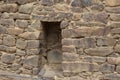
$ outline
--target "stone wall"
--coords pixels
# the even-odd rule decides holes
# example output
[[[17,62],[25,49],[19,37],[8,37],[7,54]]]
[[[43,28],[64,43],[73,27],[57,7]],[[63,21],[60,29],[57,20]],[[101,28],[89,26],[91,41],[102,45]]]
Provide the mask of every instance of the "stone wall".
[[[0,71],[4,71],[19,74],[37,75],[43,77],[49,77],[49,78],[53,77],[57,80],[120,80],[120,0],[0,0]],[[48,58],[46,54],[46,49],[48,50],[45,43],[46,39],[50,39],[45,37],[45,32],[43,22],[51,22],[56,23],[56,22],[60,23],[61,33],[61,39],[60,44],[62,44],[60,51],[62,51],[62,56],[60,55],[62,59],[61,63],[53,64],[49,63]],[[55,60],[54,57],[50,57],[49,60]]]

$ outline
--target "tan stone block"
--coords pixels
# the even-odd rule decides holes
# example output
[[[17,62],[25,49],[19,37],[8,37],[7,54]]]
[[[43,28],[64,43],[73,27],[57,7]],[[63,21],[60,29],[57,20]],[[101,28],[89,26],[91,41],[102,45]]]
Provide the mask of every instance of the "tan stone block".
[[[117,65],[120,64],[120,58],[118,57],[119,58],[109,57],[108,56],[107,61],[109,64]]]
[[[22,32],[23,34],[23,29],[17,28],[8,28],[7,30],[8,34],[17,35],[21,34]]]
[[[9,46],[15,46],[15,42],[16,40],[14,39],[16,38],[10,35],[7,35],[7,36],[3,38],[3,44]]]
[[[115,51],[116,52],[120,52],[120,45],[118,44],[114,47]]]
[[[64,52],[62,58],[63,56],[63,61],[79,61],[79,54],[74,53],[70,53]]]
[[[99,47],[95,48],[90,48],[85,50],[86,54],[93,56],[106,56],[112,53],[113,52],[113,48],[111,47]]]
[[[1,4],[0,7],[0,12],[15,12],[19,9],[18,8],[17,4],[13,3],[11,4]]]
[[[75,46],[71,45],[72,46],[62,46],[62,51],[65,52],[76,53],[76,50]]]
[[[40,39],[39,38],[41,34],[41,32],[25,32],[19,35],[19,37],[30,40]]]
[[[63,72],[67,72],[70,73],[68,72],[73,73],[78,73],[84,71],[89,71],[87,72],[92,71],[98,71],[99,69],[99,65],[95,63],[81,62],[63,62],[62,64]]]
[[[23,39],[17,39],[16,43],[16,47],[21,49],[25,49],[27,45],[27,42]]]
[[[105,4],[109,6],[119,6],[120,4],[120,0],[105,0]]]

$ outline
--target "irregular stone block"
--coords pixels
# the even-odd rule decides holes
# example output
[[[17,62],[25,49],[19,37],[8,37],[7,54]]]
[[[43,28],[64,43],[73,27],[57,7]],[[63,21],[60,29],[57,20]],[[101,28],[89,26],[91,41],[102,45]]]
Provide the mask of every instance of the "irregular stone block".
[[[113,13],[120,14],[120,7],[106,7],[105,10],[110,13]]]
[[[3,26],[8,28],[9,27],[14,27],[14,20],[12,19],[0,19],[0,24],[3,25],[5,25]]]
[[[26,14],[16,13],[9,13],[9,17],[13,19],[18,19],[29,20],[30,19],[30,15]]]
[[[28,40],[27,43],[27,48],[30,49],[35,49],[40,47],[40,41],[38,40]]]
[[[41,0],[41,4],[45,6],[49,6],[53,5],[53,1],[51,0]]]
[[[16,38],[10,35],[5,36],[7,37],[3,37],[3,44],[9,46],[15,46],[15,42],[16,40],[14,39]]]
[[[23,29],[17,28],[8,28],[7,31],[8,34],[14,35],[18,35],[22,33],[23,33]]]
[[[114,72],[115,68],[115,65],[107,64],[109,63],[105,63],[100,66],[100,71],[104,73],[109,73]]]
[[[120,73],[120,65],[116,67],[116,72]]]
[[[17,39],[16,43],[16,47],[21,49],[25,49],[27,46],[27,42],[25,40],[21,39]]]
[[[68,12],[70,8],[69,7],[68,5],[64,4],[59,4],[55,5],[55,7],[56,11],[61,11]]]
[[[95,15],[93,13],[89,12],[85,13],[82,15],[82,17],[84,21],[89,21],[87,22],[91,21],[94,21],[95,17]]]
[[[120,58],[118,57],[119,58],[109,57],[108,56],[107,61],[108,63],[113,65],[117,65],[120,64]]]
[[[40,51],[42,50],[38,49],[27,49],[26,53],[28,54],[26,55],[35,55],[40,54]]]
[[[63,61],[79,61],[79,55],[75,53],[73,53],[63,52],[62,58],[63,56]]]
[[[28,40],[36,40],[36,39],[40,39],[40,36],[42,36],[42,33],[41,32],[25,32],[19,35],[19,37],[24,38],[24,39],[28,39]],[[41,38],[42,38],[42,37]]]
[[[17,49],[16,51],[16,55],[21,56],[25,56],[26,54],[26,52],[22,50]]]
[[[71,6],[74,7],[83,7],[83,6],[80,0],[74,0],[71,2]]]
[[[113,52],[113,48],[111,47],[99,47],[95,48],[90,48],[85,50],[86,54],[93,56],[106,56],[112,53]]]
[[[113,28],[119,28],[120,22],[110,22],[109,26]]]
[[[108,14],[101,12],[102,13],[98,13],[95,17],[95,21],[101,22],[106,24],[108,22],[107,19],[108,18]]]
[[[0,34],[5,34],[7,31],[5,27],[1,25],[0,26]]]
[[[39,61],[39,56],[37,55],[32,55],[34,56],[29,56],[24,60],[23,65],[24,67],[28,69],[32,69],[34,67],[38,67],[40,62]]]
[[[32,3],[30,4],[21,5],[20,7],[19,10],[20,13],[30,14],[32,12],[33,8],[33,4]]]
[[[120,78],[120,74],[114,73],[109,73],[111,74],[106,74],[104,75],[104,79],[105,79],[108,80],[106,79],[111,80],[119,80]]]
[[[110,19],[114,21],[120,21],[120,14],[110,14]]]
[[[91,62],[102,63],[106,62],[106,58],[104,57],[92,56],[93,57],[89,56],[85,56],[87,57],[83,57],[83,61],[87,62]]]
[[[16,20],[16,26],[22,28],[27,28],[28,26],[28,21],[26,20]]]
[[[57,63],[61,63],[62,59],[62,52],[61,51],[56,49],[57,50],[52,50],[47,53],[47,58],[49,63],[54,63],[52,64]]]
[[[117,44],[114,48],[115,50],[115,52],[120,52],[120,45]]]
[[[82,5],[85,7],[91,6],[92,4],[92,0],[81,0]]]
[[[74,38],[81,37],[96,36],[104,36],[108,35],[109,32],[110,34],[110,28],[106,27],[105,28],[101,27],[78,27],[80,28],[72,29],[66,29],[62,30],[62,37],[65,38],[72,38],[70,37]],[[105,32],[104,33],[104,31],[105,31]]]
[[[105,4],[108,6],[119,6],[120,4],[120,0],[105,0]]]
[[[76,53],[76,49],[75,46],[71,46],[73,45],[69,46],[62,46],[62,51],[65,52]]]
[[[0,7],[0,12],[17,12],[18,8],[17,4],[1,4]]]
[[[104,9],[104,5],[102,4],[95,4],[91,6],[91,9],[94,11],[103,11]]]
[[[17,50],[16,49],[15,47],[9,47],[4,45],[0,45],[0,51],[5,51],[9,53],[13,53]]]
[[[62,64],[63,72],[77,73],[84,71],[87,71],[92,72],[90,71],[94,72],[92,71],[98,71],[99,69],[99,65],[95,63],[81,62],[70,62],[66,63],[68,62],[63,62]]]
[[[116,40],[112,38],[97,38],[97,46],[114,46],[116,42]]]
[[[120,28],[115,28],[111,30],[111,33],[114,34],[120,34]]]
[[[1,60],[1,61],[8,64],[9,63],[13,63],[13,62],[15,59],[15,55],[13,54],[4,53],[3,55],[2,53]]]

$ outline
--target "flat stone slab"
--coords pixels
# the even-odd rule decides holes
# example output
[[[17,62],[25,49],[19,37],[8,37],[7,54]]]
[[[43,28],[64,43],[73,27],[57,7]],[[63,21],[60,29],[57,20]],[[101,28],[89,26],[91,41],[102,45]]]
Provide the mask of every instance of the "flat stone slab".
[[[28,75],[21,75],[7,72],[1,72],[0,70],[0,80],[43,80],[37,77],[33,77]]]

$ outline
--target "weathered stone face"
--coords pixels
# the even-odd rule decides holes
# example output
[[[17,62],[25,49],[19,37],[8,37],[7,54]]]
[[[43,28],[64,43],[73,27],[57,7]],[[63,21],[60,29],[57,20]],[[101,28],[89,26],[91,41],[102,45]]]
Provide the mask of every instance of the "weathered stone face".
[[[14,39],[16,38],[10,35],[7,35],[7,36],[3,38],[3,44],[9,46],[15,46],[15,42],[16,40]]]
[[[30,75],[33,77],[37,75],[47,80],[120,80],[120,0],[0,0],[0,78],[11,80],[13,77],[8,77],[3,76],[1,71],[12,72],[18,74],[25,74]],[[13,80],[17,80],[18,76],[17,78],[13,78]],[[23,79],[19,78],[19,79],[24,80],[28,79]]]
[[[6,53],[1,56],[1,61],[5,63],[13,63],[13,62],[15,59],[15,55],[14,54],[10,54]]]
[[[53,50],[53,51],[48,52],[47,56],[49,64],[50,63],[61,63],[62,59],[62,55],[61,51],[57,50]]]

